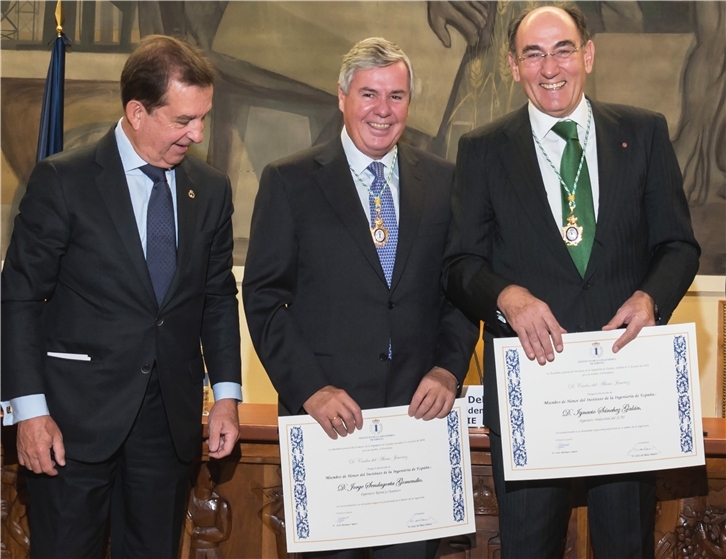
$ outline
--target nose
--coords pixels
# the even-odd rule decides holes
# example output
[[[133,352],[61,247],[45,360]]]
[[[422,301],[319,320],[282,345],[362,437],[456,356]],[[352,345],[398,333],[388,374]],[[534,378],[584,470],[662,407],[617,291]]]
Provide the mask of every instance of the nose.
[[[204,131],[204,121],[200,119],[196,119],[189,124],[189,128],[187,133],[187,137],[194,143],[200,143],[203,141]]]
[[[389,103],[389,99],[385,96],[381,96],[377,102],[374,110],[376,115],[384,118],[391,114],[391,108]]]
[[[559,66],[557,60],[551,55],[547,55],[542,62],[541,72],[544,76],[551,77],[557,74],[559,70]]]

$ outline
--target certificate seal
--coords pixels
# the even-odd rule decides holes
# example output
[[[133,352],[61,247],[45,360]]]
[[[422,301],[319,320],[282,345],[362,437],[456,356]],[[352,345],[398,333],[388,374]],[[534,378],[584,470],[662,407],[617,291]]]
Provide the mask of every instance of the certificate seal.
[[[370,427],[370,432],[373,434],[380,435],[383,431],[383,427],[381,421],[377,419],[375,419],[371,422]]]
[[[605,351],[604,349],[599,342],[594,342],[591,347],[589,351],[590,355],[595,358],[602,358],[604,355]]]

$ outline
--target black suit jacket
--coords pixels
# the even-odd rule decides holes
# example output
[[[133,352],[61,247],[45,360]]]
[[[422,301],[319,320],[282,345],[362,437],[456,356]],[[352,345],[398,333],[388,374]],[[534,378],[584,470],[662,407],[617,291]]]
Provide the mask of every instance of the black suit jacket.
[[[173,440],[180,459],[189,460],[198,452],[201,434],[202,388],[205,360],[212,382],[240,382],[240,346],[236,285],[232,273],[231,191],[228,178],[203,163],[188,157],[175,169],[178,215],[178,267],[161,308],[157,305],[142,248],[123,168],[112,129],[95,145],[59,154],[40,162],[33,171],[16,222],[2,274],[2,400],[33,394],[45,394],[51,416],[61,428],[68,457],[87,462],[107,459],[122,443],[141,404],[152,365],[156,365]],[[88,354],[91,361],[78,361],[47,357],[46,352]]]
[[[662,115],[631,107],[591,102],[597,137],[599,180],[599,208],[593,249],[584,278],[579,274],[567,250],[547,200],[526,106],[461,138],[459,147],[453,205],[454,221],[445,264],[445,287],[452,301],[486,322],[485,343],[494,337],[514,334],[496,318],[496,300],[503,289],[510,284],[523,286],[549,306],[559,323],[569,332],[600,330],[637,289],[648,293],[656,303],[661,323],[666,323],[697,272],[700,249],[694,237],[677,160],[669,139],[666,121]],[[493,352],[487,343],[485,347],[485,422],[497,432],[499,424]]]
[[[408,404],[422,377],[436,364],[464,380],[478,329],[444,298],[441,282],[441,266],[450,220],[450,201],[453,165],[417,149],[399,143],[400,197],[399,237],[392,286],[389,290],[339,137],[329,142],[269,165],[263,172],[253,214],[250,241],[243,283],[243,302],[253,343],[288,413],[301,413],[303,403],[314,393],[328,384],[345,390],[363,409]],[[392,344],[392,362],[387,359],[389,339]]]

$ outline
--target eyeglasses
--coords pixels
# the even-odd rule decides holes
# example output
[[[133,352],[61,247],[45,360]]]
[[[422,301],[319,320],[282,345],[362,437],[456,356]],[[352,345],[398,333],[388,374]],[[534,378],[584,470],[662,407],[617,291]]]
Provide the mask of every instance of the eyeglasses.
[[[575,52],[579,51],[582,47],[573,48],[571,47],[562,47],[550,53],[534,52],[529,52],[521,56],[517,56],[518,61],[521,61],[524,67],[530,68],[542,65],[546,57],[549,56],[553,57],[558,62],[567,62]]]

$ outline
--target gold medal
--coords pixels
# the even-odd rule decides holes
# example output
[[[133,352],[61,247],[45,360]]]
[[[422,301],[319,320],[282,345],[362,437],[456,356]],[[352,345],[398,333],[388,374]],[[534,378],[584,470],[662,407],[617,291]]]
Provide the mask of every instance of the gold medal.
[[[385,227],[383,219],[379,216],[374,219],[374,226],[370,228],[372,237],[374,244],[377,248],[383,247],[387,243],[388,239],[389,231],[387,227]]]
[[[570,215],[567,220],[567,224],[561,228],[562,232],[562,237],[567,246],[577,246],[582,241],[583,227],[577,225],[577,217]]]

